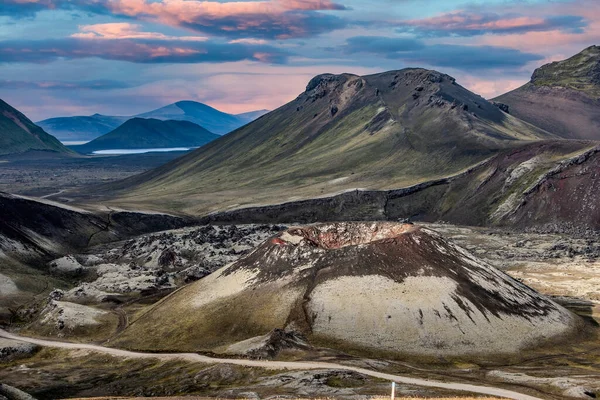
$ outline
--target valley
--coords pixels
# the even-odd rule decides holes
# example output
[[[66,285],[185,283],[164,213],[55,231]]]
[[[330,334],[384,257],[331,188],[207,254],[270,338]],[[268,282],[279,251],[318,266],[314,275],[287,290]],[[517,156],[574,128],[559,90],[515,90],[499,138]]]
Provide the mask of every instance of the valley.
[[[91,186],[123,179],[142,173],[157,167],[182,155],[183,152],[154,153],[135,155],[80,157],[60,157],[50,153],[37,153],[21,155],[0,156],[1,163],[0,174],[0,191],[4,192],[41,197],[48,196],[59,197],[64,191]],[[70,202],[69,196],[65,196],[61,201]]]

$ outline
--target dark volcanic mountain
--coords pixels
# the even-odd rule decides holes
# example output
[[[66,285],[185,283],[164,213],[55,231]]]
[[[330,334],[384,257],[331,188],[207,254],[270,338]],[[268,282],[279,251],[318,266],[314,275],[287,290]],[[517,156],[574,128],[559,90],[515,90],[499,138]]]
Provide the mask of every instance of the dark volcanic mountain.
[[[150,350],[206,351],[239,354],[248,354],[265,342],[275,329],[299,333],[317,346],[346,349],[373,349],[397,353],[437,356],[515,353],[551,340],[562,339],[575,332],[579,319],[561,306],[475,257],[432,231],[415,226],[396,223],[336,223],[289,229],[261,244],[252,253],[171,295],[147,310],[114,341],[113,345]]]
[[[407,69],[362,77],[350,74],[336,75],[324,74],[312,79],[303,93],[290,103],[184,157],[153,171],[105,188],[108,193],[118,190],[119,202],[164,204],[165,196],[178,192],[178,207],[194,213],[256,203],[273,203],[334,193],[354,188],[397,188],[454,174],[488,158],[501,149],[520,145],[522,141],[549,138],[550,134],[505,113],[481,97],[458,85],[452,77],[438,72],[421,69]]]
[[[519,88],[496,98],[495,101],[508,105],[510,114],[564,138],[600,140],[600,46],[593,46],[566,60],[545,65],[535,71],[530,82]]]
[[[71,152],[65,147],[54,137],[45,132],[43,129],[36,125],[23,114],[0,99],[0,155],[23,153],[28,151],[37,150],[65,153]]]
[[[62,141],[90,141],[113,130],[130,118],[128,117],[106,116],[98,114],[88,116],[60,117],[47,119],[39,122],[37,124],[46,130]]]
[[[196,124],[186,121],[174,121],[170,120],[164,121],[154,119],[132,118],[111,132],[83,145],[71,147],[81,153],[89,153],[100,150],[115,149],[136,149],[159,148],[192,147],[202,146],[219,137]]]

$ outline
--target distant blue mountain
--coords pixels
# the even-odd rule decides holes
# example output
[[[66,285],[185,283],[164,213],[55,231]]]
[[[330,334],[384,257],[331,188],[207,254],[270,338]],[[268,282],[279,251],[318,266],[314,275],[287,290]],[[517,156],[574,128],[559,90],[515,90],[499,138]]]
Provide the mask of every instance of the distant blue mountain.
[[[134,116],[108,116],[97,114],[89,116],[62,117],[52,118],[37,122],[38,125],[62,141],[89,141],[111,132],[126,121],[135,117],[144,118],[150,118],[162,120],[180,120],[192,122],[218,135],[224,135],[246,124],[267,113],[269,110],[260,110],[236,115],[225,113],[202,103],[191,101],[181,101],[161,108]]]

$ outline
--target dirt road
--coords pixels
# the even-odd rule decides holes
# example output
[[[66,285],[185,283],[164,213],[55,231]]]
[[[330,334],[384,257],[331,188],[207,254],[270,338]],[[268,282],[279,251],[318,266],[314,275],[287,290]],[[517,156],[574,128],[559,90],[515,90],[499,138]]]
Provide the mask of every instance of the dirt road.
[[[332,369],[353,371],[369,376],[396,382],[426,387],[433,387],[501,397],[516,400],[543,400],[539,398],[504,389],[460,383],[454,383],[435,381],[388,374],[361,368],[332,363],[318,362],[293,362],[238,359],[225,359],[213,358],[193,353],[149,353],[135,352],[89,344],[70,343],[29,338],[12,334],[0,329],[0,337],[18,340],[46,347],[80,350],[88,350],[120,357],[133,358],[153,358],[166,361],[177,360],[210,364],[229,364],[279,370],[301,370]]]

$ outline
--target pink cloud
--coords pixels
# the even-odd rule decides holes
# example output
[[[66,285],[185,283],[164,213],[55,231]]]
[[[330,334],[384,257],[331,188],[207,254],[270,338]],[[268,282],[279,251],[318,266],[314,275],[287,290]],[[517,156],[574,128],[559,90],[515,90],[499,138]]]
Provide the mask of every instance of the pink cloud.
[[[346,9],[343,5],[335,3],[329,0],[279,0],[220,2],[214,1],[165,0],[158,2],[153,2],[146,0],[113,0],[105,4],[112,13],[135,18],[156,21],[169,25],[215,34],[230,35],[239,32],[243,33],[245,37],[256,37],[285,38],[315,34],[332,30],[341,27],[344,23],[336,17],[329,15],[314,13],[305,13],[323,10],[342,10]]]
[[[580,32],[582,28],[586,26],[587,22],[583,16],[570,14],[564,15],[547,15],[541,16],[525,14],[521,12],[505,13],[477,10],[471,11],[458,10],[428,18],[403,21],[399,22],[402,30],[414,32],[423,36],[438,37],[452,36],[465,37],[484,35],[502,35],[514,33],[537,32],[544,32],[556,30],[567,32]]]
[[[547,56],[543,63],[564,59],[580,51],[584,48],[598,43],[600,39],[600,2],[595,0],[580,0],[572,3],[556,3],[550,6],[544,12],[555,15],[578,15],[585,18],[588,23],[580,32],[570,32],[557,29],[544,32],[530,32],[510,34],[501,37],[493,36],[484,36],[477,39],[478,44],[490,45],[494,46],[498,45],[507,46],[524,51],[533,51]],[[536,12],[532,9],[527,11]]]
[[[83,25],[79,27],[80,32],[72,35],[70,37],[85,39],[142,39],[165,40],[201,41],[205,41],[209,38],[196,36],[183,36],[179,37],[169,36],[156,32],[146,32],[140,31],[140,25],[128,23],[105,23],[103,24]]]
[[[456,11],[433,17],[424,19],[406,21],[405,23],[412,26],[423,28],[429,28],[448,31],[463,30],[469,31],[478,30],[494,31],[495,30],[503,30],[508,28],[529,27],[541,26],[545,23],[545,19],[525,16],[507,16],[503,17],[495,15],[487,15],[483,14],[469,13],[462,11]]]

